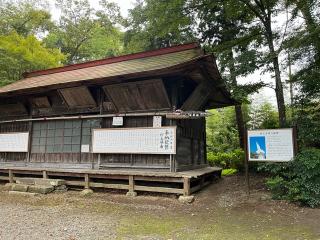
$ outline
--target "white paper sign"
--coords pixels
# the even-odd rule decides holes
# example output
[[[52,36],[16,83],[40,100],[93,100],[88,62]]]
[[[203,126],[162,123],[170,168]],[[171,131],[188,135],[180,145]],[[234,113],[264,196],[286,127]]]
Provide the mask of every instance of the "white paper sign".
[[[115,126],[123,126],[123,117],[113,117],[113,120],[112,125]]]
[[[293,134],[292,129],[266,129],[262,130],[254,130],[248,131],[248,149],[249,161],[261,161],[261,162],[265,161],[284,162],[293,160],[294,155],[294,145]]]
[[[84,153],[89,153],[90,151],[90,146],[88,144],[85,144],[81,145],[81,152]]]
[[[135,154],[139,153],[150,154],[176,154],[176,127],[164,127],[162,128],[129,128],[107,129],[93,129],[92,146],[92,151],[95,153],[129,153]]]
[[[28,152],[28,148],[29,134],[28,132],[25,132],[21,133],[4,133],[0,134],[0,152]]]
[[[153,127],[156,128],[162,127],[162,116],[154,116],[153,119]]]

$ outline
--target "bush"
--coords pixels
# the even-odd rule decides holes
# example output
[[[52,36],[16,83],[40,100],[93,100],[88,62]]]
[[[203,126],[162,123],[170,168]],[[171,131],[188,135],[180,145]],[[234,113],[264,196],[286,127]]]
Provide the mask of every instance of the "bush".
[[[282,164],[277,166],[272,167],[272,165],[262,167],[266,170],[268,171],[275,175],[267,180],[267,186],[272,192],[274,199],[280,199],[289,200],[295,202],[299,202],[304,205],[312,207],[316,207],[320,206],[320,149],[305,149],[298,154],[293,161],[286,164]]]
[[[237,149],[230,152],[220,152],[216,153],[210,152],[207,153],[207,157],[208,161],[211,166],[217,166],[221,167],[225,169],[233,169],[242,170],[243,168],[244,159],[245,155],[244,156],[244,151],[240,149]]]

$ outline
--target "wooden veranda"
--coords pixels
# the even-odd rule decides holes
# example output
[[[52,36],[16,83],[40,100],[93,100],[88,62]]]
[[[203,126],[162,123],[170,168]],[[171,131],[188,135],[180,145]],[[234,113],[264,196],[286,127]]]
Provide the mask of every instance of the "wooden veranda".
[[[197,191],[210,184],[213,180],[221,177],[221,169],[210,167],[199,169],[180,172],[162,172],[146,170],[127,171],[118,169],[108,170],[76,169],[33,168],[27,167],[2,167],[0,169],[0,181],[14,183],[17,178],[31,177],[36,178],[46,178],[62,179],[66,180],[66,185],[70,187],[87,188],[93,188],[118,189],[130,192],[151,192],[168,193],[188,196]]]

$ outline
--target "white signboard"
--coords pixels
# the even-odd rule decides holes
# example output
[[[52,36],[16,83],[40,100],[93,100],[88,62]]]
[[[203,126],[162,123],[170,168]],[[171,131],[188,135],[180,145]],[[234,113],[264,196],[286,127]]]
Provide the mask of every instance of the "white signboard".
[[[28,152],[28,148],[29,134],[28,132],[25,132],[21,133],[4,133],[0,134],[0,152]]]
[[[123,117],[113,117],[113,120],[112,125],[115,126],[123,126]]]
[[[261,162],[265,161],[284,162],[293,160],[294,155],[294,145],[293,134],[292,129],[266,129],[262,130],[254,130],[248,131],[248,149],[249,161],[261,161]]]
[[[90,151],[90,145],[86,144],[82,144],[84,145],[81,145],[81,152],[84,153],[89,153]]]
[[[153,127],[156,128],[162,127],[162,116],[154,116],[153,119]]]
[[[161,128],[128,128],[106,129],[93,129],[92,145],[92,149],[93,153],[129,153],[135,154],[139,153],[150,154],[176,154],[176,127],[163,127]]]

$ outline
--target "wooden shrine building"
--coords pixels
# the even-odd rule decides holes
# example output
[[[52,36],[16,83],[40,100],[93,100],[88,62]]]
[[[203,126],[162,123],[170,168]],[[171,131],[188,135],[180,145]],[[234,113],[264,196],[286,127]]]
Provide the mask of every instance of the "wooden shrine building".
[[[29,170],[29,174],[39,171],[58,172],[97,173],[102,174],[112,170],[132,172],[157,173],[163,176],[207,167],[205,123],[206,109],[228,106],[234,104],[219,73],[213,55],[206,55],[197,44],[192,43],[167,48],[71,65],[57,68],[26,73],[24,79],[0,88],[0,168],[5,179],[8,170],[21,173]]]

